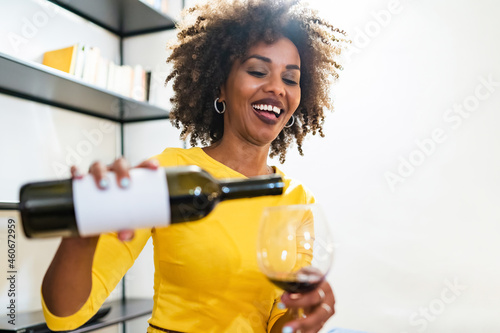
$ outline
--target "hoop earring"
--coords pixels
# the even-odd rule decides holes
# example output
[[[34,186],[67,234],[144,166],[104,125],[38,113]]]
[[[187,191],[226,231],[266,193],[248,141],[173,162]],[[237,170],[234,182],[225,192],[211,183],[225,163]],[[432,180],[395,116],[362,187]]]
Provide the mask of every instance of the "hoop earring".
[[[218,109],[217,104],[217,103],[219,99],[220,98],[216,98],[214,102],[214,107],[216,112],[220,114],[223,114],[224,113],[226,109],[226,105],[224,101],[220,103],[224,104],[223,105],[223,107],[222,111]]]
[[[295,121],[295,116],[294,118],[293,114],[291,118],[292,120],[291,124],[288,124],[288,123],[283,127],[288,128],[292,127]]]

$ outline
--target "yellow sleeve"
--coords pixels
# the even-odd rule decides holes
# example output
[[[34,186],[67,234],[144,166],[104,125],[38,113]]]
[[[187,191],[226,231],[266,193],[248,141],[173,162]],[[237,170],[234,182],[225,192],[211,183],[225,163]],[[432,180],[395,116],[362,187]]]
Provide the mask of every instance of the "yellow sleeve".
[[[287,310],[286,308],[282,310],[277,307],[278,303],[281,302],[281,297],[283,293],[283,290],[276,288],[274,302],[271,311],[267,327],[267,332],[270,333],[274,325],[278,320],[279,318],[285,314]]]
[[[115,233],[104,234],[100,235],[94,256],[92,271],[92,288],[88,299],[78,311],[72,315],[64,317],[59,317],[51,313],[47,307],[42,296],[42,307],[46,322],[49,328],[54,331],[63,331],[76,329],[87,322],[99,309],[106,299],[134,262],[144,247],[151,234],[151,229],[141,229],[135,231],[135,237],[130,241],[123,242],[118,239]]]

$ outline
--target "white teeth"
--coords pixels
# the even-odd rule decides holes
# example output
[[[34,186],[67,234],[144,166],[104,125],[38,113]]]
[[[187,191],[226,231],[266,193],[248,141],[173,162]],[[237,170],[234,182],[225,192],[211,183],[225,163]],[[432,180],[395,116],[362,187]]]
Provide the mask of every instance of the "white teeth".
[[[277,106],[267,105],[260,104],[256,105],[253,105],[254,108],[259,110],[270,111],[271,111],[279,115],[281,112],[280,108],[276,107]]]

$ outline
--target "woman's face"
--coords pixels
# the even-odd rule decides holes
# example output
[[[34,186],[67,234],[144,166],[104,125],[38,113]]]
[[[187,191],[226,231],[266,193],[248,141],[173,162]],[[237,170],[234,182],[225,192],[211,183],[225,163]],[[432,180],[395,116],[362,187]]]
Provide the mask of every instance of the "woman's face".
[[[227,80],[221,88],[220,100],[226,102],[226,111],[224,115],[224,135],[230,133],[256,145],[263,145],[270,144],[277,136],[299,105],[301,96],[300,79],[300,58],[297,48],[289,39],[283,37],[272,44],[261,42],[250,48],[247,55],[233,64]]]

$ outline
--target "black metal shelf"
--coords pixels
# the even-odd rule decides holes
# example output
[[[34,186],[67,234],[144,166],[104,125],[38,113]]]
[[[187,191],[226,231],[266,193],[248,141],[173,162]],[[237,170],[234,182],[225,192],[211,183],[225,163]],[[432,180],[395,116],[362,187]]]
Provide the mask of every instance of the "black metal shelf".
[[[37,63],[24,61],[5,54],[0,53],[0,92],[22,98],[101,118],[123,123],[164,119],[168,119],[168,111],[148,103],[139,101],[87,83],[67,73]]]
[[[168,110],[129,98],[84,82],[68,74],[37,63],[21,60],[0,52],[0,93],[6,94],[96,117],[111,120],[122,124],[122,131],[123,136],[123,124],[127,123],[153,120],[168,119]],[[120,58],[123,59],[122,48],[123,38],[149,33],[173,29],[175,28],[175,20],[138,0],[47,0],[98,25],[120,37]],[[126,299],[124,292],[121,300],[104,304],[112,309],[104,318],[91,321],[71,333],[81,333],[92,331],[151,314],[154,301],[147,299]],[[52,332],[46,326],[42,311],[16,314],[16,325],[5,324],[7,320],[0,322],[0,332],[11,333],[31,332],[35,333]],[[18,211],[18,202],[0,202],[0,211]]]
[[[106,29],[121,37],[126,37],[171,29],[175,28],[175,21],[170,17],[158,11],[147,4],[139,0],[48,0]]]
[[[153,307],[153,300],[149,299],[128,299],[123,302],[120,300],[105,303],[97,315],[97,317],[104,315],[101,319],[94,318],[78,329],[66,332],[78,333],[91,332],[91,331],[118,324],[132,319],[148,315],[151,315]],[[29,332],[34,333],[48,333],[52,331],[47,328],[42,310],[35,312],[16,314],[16,325],[6,324],[7,320],[2,320],[0,324],[0,333],[25,333]]]
[[[5,201],[5,202],[0,201],[0,211],[5,210],[11,211],[12,210],[18,210],[19,208],[19,203],[17,202],[9,202]]]

